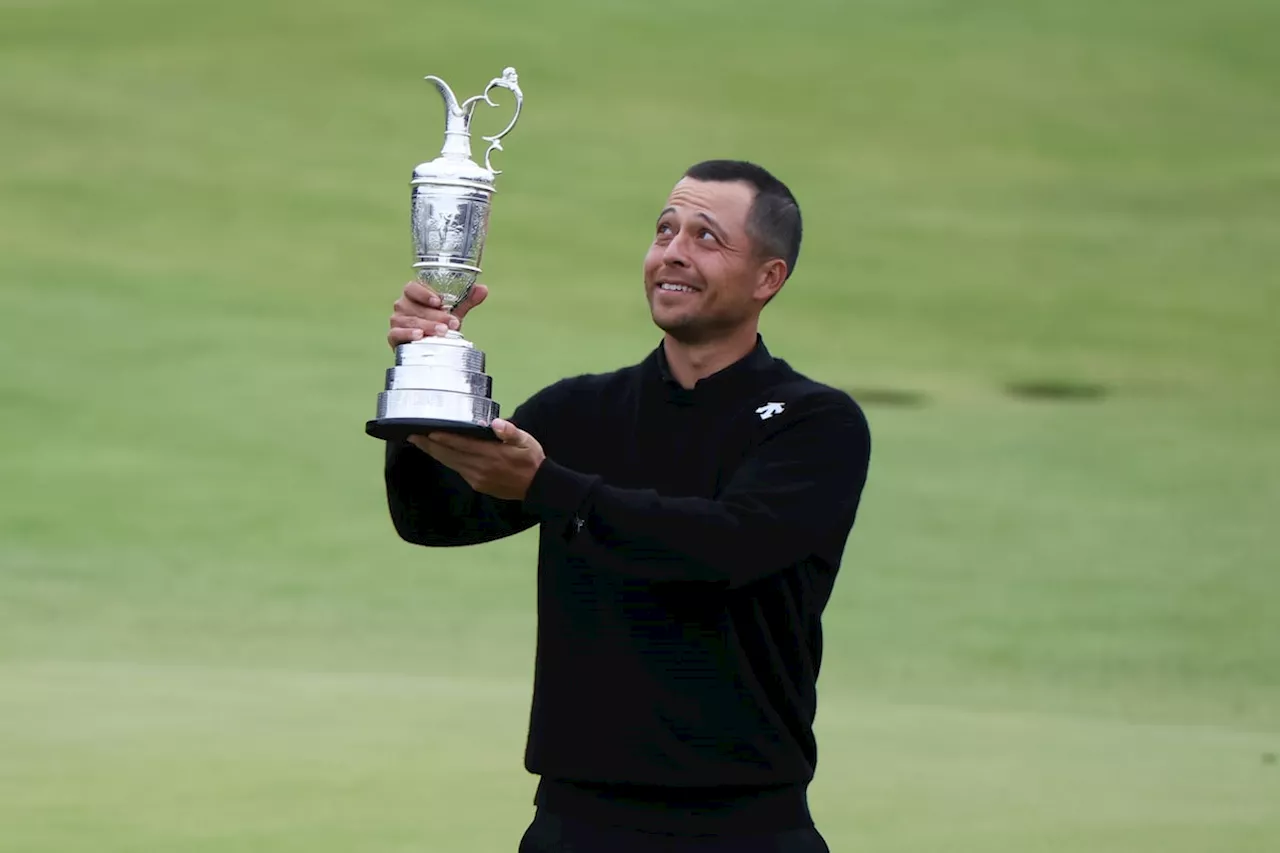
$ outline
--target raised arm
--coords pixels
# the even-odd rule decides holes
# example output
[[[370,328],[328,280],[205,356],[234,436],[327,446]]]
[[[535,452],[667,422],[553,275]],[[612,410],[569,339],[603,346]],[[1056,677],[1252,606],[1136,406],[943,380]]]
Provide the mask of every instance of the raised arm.
[[[396,531],[405,541],[426,546],[452,546],[476,544],[519,533],[537,523],[537,517],[522,510],[518,501],[505,501],[475,492],[458,474],[439,463],[410,443],[390,440],[386,448],[384,473],[389,511]],[[409,282],[394,305],[387,341],[392,348],[428,336],[445,334],[452,329],[458,329],[467,312],[485,300],[488,290],[478,283],[463,302],[450,311],[444,309],[438,295],[421,283]],[[526,404],[512,419],[524,425],[534,405]]]

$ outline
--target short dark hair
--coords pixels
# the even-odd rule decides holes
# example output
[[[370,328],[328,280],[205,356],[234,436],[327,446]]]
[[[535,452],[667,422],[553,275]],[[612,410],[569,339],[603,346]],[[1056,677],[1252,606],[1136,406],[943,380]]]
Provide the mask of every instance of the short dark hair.
[[[803,234],[803,225],[799,204],[787,186],[764,168],[751,162],[734,160],[708,160],[690,167],[685,173],[685,177],[701,181],[730,182],[746,182],[757,190],[747,220],[747,233],[766,256],[783,258],[787,266],[787,278],[791,275],[797,263]]]

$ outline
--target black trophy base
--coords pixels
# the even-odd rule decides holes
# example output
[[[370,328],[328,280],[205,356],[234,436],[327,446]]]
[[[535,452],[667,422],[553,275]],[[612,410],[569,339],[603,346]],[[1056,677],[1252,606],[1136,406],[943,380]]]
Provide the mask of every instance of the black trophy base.
[[[424,435],[438,431],[448,432],[486,440],[498,441],[491,427],[448,420],[420,418],[385,418],[372,420],[366,423],[365,431],[369,436],[388,441],[403,441],[414,435]]]

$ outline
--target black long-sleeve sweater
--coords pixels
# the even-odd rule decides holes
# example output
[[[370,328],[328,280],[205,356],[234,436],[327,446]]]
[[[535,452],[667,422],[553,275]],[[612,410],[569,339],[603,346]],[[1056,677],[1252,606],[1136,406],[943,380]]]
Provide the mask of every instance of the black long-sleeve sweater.
[[[537,651],[526,769],[542,777],[536,802],[566,814],[644,829],[706,832],[779,831],[810,824],[805,791],[816,767],[816,682],[822,655],[821,613],[829,599],[867,476],[871,437],[861,409],[847,394],[805,378],[758,344],[745,359],[685,390],[671,377],[661,345],[640,364],[607,374],[569,378],[541,391],[516,410],[510,420],[539,440],[547,455],[523,501],[502,501],[473,492],[459,476],[408,444],[388,444],[386,482],[392,520],[403,539],[427,546],[469,545],[497,539],[539,524]]]

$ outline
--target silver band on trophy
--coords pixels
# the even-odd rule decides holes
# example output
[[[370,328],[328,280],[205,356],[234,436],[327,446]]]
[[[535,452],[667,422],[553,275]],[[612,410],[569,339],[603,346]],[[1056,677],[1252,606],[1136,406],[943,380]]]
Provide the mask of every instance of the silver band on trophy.
[[[438,77],[426,76],[437,87],[445,103],[444,145],[438,158],[415,167],[411,182],[411,226],[416,259],[413,265],[418,280],[439,295],[444,309],[451,311],[467,297],[480,274],[496,172],[489,161],[493,150],[503,150],[501,140],[515,127],[524,100],[515,69],[507,67],[483,92],[460,103],[448,85]],[[387,369],[385,390],[378,395],[376,419],[366,422],[366,433],[380,439],[397,439],[438,429],[494,437],[488,425],[499,415],[499,406],[492,398],[492,380],[485,372],[485,355],[459,333],[451,330],[446,336],[431,336],[396,347],[394,367]],[[480,102],[496,107],[489,93],[495,88],[506,88],[515,94],[515,112],[509,124],[498,134],[481,138],[490,143],[482,166],[471,159],[470,126],[475,106]]]

